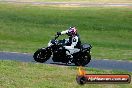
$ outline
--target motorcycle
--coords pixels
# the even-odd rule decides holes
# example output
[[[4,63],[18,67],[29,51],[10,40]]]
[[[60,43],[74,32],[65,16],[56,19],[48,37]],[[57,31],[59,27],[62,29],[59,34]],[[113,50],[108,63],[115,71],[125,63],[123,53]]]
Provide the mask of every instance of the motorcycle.
[[[64,45],[65,47],[67,41],[66,39],[60,40],[58,40],[58,36],[59,37],[57,34],[54,38],[55,39],[51,39],[48,44],[48,47],[44,48],[41,48],[36,51],[33,56],[34,60],[41,63],[45,62],[52,57],[53,62],[60,62],[68,64],[70,60],[71,63],[73,63],[77,66],[83,66],[87,65],[90,61],[91,60],[90,49],[93,47],[89,44],[81,44],[79,48],[75,48],[72,53],[71,56],[72,54],[72,58],[68,55],[65,53],[70,51],[64,48]]]

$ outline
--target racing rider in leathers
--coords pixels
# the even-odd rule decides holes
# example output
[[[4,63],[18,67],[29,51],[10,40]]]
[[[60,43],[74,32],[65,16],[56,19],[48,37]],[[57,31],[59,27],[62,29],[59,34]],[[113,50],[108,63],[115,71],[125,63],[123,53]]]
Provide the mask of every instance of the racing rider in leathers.
[[[67,40],[66,46],[63,47],[67,50],[69,51],[66,51],[66,54],[71,58],[72,58],[74,57],[70,54],[72,54],[79,51],[79,47],[81,46],[81,43],[79,35],[77,33],[77,29],[74,27],[70,27],[69,29],[61,32],[57,32],[57,35],[62,35],[67,34],[69,37],[69,39],[64,39]],[[69,63],[70,63],[70,62],[69,61]]]

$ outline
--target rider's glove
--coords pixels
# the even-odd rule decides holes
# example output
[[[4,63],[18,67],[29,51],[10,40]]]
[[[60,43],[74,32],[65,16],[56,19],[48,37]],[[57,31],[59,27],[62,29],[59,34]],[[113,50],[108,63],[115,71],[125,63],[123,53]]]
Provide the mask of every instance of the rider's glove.
[[[61,35],[61,32],[57,32],[57,35]]]

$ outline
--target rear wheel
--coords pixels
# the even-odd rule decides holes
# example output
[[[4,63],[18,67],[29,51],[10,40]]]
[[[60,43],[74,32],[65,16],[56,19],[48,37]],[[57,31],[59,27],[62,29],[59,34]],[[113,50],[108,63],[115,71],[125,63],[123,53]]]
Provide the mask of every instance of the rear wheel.
[[[51,54],[51,52],[50,52],[46,49],[39,49],[34,53],[33,57],[35,61],[42,63],[46,61],[50,58]]]
[[[74,56],[75,59],[74,62],[76,66],[83,66],[87,65],[90,61],[91,59],[91,55],[87,52],[83,53],[79,53],[75,55]]]

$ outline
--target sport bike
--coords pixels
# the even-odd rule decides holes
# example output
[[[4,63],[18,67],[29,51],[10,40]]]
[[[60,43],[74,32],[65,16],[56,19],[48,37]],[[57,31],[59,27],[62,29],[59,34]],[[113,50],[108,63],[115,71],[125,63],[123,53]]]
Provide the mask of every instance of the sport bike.
[[[66,39],[58,40],[58,37],[60,36],[56,35],[55,36],[55,37],[49,41],[48,46],[45,48],[41,48],[36,51],[33,56],[34,60],[41,63],[46,62],[47,60],[51,58],[53,61],[54,62],[60,62],[64,63],[69,64],[69,60],[72,64],[73,63],[77,66],[84,66],[88,64],[89,63],[91,59],[90,50],[93,47],[89,44],[81,44],[80,47],[73,49],[73,51],[72,52],[64,48],[64,47],[67,43],[67,40]],[[66,54],[66,52],[70,52],[71,54],[70,56]],[[71,57],[72,55],[72,59]]]

